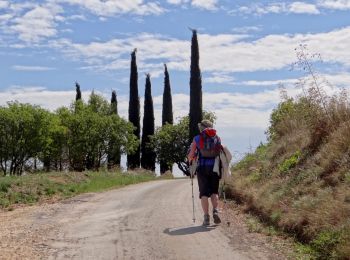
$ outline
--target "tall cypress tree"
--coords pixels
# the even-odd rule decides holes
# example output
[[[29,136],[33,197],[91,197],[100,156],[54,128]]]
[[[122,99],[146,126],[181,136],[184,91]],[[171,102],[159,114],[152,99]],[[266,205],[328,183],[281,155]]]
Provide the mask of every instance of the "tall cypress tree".
[[[163,126],[168,123],[169,124],[173,124],[173,117],[172,96],[171,91],[170,80],[168,71],[166,63],[165,65],[164,63],[164,70],[165,68],[164,75],[164,88],[163,97],[162,118],[162,124]],[[162,174],[169,170],[173,170],[171,166],[167,165],[167,163],[163,161],[160,161],[160,170],[161,174]]]
[[[138,93],[138,75],[136,59],[136,50],[135,48],[131,55],[131,65],[130,82],[130,86],[129,109],[129,121],[133,124],[135,128],[134,130],[134,134],[137,138],[139,143],[140,137],[140,103]],[[127,155],[127,164],[129,169],[140,168],[140,144],[135,152],[135,153]]]
[[[79,83],[77,82],[75,82],[76,90],[76,101],[83,99],[82,98],[80,87]]]
[[[202,88],[201,73],[199,65],[199,49],[197,35],[197,31],[192,29],[191,57],[191,64],[190,87],[190,97],[189,128],[189,135],[190,141],[199,133],[198,124],[202,119]]]
[[[144,108],[143,127],[142,131],[141,154],[141,167],[148,170],[155,171],[155,163],[156,155],[153,149],[149,146],[150,140],[150,136],[154,135],[155,130],[153,101],[151,91],[151,85],[150,74],[147,74],[146,79],[145,91],[144,104]]]
[[[112,92],[111,101],[111,113],[114,114],[118,115],[118,107],[117,96],[116,91],[113,90]]]
[[[120,166],[121,158],[121,153],[119,145],[118,146],[112,138],[109,142],[108,155],[108,168],[110,169],[114,166]],[[113,115],[117,115],[118,117],[118,109],[117,96],[116,91],[112,91],[111,102],[111,114]]]
[[[163,99],[162,118],[162,125],[165,125],[166,123],[171,124],[173,124],[173,116],[172,99],[171,88],[169,75],[168,71],[167,66],[168,65],[164,64],[165,71],[164,72],[164,86]]]

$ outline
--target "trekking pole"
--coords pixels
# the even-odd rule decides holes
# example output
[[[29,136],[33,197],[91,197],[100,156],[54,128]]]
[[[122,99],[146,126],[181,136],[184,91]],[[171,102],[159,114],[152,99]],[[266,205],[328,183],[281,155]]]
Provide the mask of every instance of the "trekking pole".
[[[192,199],[193,213],[193,223],[195,223],[195,211],[194,202],[194,198],[193,183],[193,179],[194,175],[191,173],[190,172],[191,176],[190,178],[191,178],[192,193]]]
[[[193,182],[194,174],[195,176],[196,167],[197,163],[196,160],[193,160],[189,162],[189,169],[191,181],[192,193],[192,197],[193,219],[193,223],[195,223],[196,217],[195,219],[195,214],[194,197]]]
[[[224,203],[224,207],[223,211],[226,210],[226,205],[227,203],[225,189],[225,185],[226,185],[224,181],[222,188]],[[230,226],[230,221],[227,221],[227,226]]]

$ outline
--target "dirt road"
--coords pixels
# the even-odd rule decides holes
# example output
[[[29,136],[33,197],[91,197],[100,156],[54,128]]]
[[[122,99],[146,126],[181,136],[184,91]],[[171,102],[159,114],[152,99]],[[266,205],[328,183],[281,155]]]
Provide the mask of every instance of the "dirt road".
[[[82,195],[66,201],[49,206],[44,210],[39,207],[35,207],[20,216],[26,216],[27,226],[21,228],[31,228],[30,236],[33,246],[37,248],[35,257],[49,259],[192,259],[228,259],[232,260],[257,259],[283,259],[256,237],[248,237],[251,235],[233,222],[228,230],[227,225],[206,227],[201,227],[202,217],[198,196],[197,186],[195,186],[196,216],[197,220],[193,225],[192,216],[191,186],[189,179],[157,181],[134,185],[123,188],[102,193]],[[29,248],[24,241],[22,244]],[[22,257],[26,257],[25,253]]]

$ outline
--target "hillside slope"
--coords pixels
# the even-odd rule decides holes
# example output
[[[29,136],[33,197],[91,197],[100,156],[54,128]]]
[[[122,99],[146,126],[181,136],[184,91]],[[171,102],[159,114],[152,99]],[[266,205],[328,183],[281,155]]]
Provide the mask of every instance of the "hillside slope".
[[[301,97],[294,100],[290,98],[285,99],[273,112],[271,116],[271,125],[267,132],[269,139],[268,144],[261,144],[254,153],[249,154],[241,161],[234,166],[233,175],[226,190],[231,198],[246,205],[246,210],[255,214],[263,221],[291,234],[306,245],[304,250],[309,254],[311,259],[350,259],[350,113],[350,107],[346,93],[342,92],[339,96],[330,98],[324,97],[321,103],[319,96],[310,94],[306,97]]]

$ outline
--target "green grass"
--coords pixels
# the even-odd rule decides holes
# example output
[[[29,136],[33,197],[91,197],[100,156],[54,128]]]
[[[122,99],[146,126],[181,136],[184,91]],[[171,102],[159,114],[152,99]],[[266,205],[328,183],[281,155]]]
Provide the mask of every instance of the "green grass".
[[[61,199],[71,197],[78,194],[90,192],[98,192],[110,189],[157,179],[154,174],[147,172],[130,172],[126,173],[114,172],[93,172],[79,173],[72,172],[68,173],[44,173],[19,177],[0,177],[0,209],[13,209],[13,206],[17,204],[34,204],[38,202],[54,198],[57,199]]]

